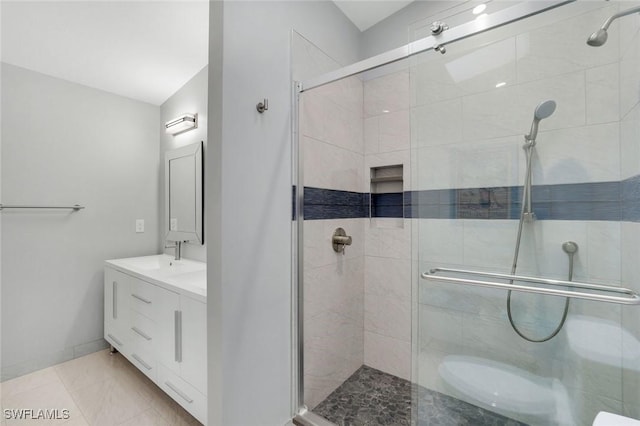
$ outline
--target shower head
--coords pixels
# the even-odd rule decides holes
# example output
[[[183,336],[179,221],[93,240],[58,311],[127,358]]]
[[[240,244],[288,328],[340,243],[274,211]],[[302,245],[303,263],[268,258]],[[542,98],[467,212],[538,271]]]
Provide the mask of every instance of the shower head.
[[[525,136],[525,140],[528,142],[534,142],[537,136],[538,130],[538,126],[540,121],[547,118],[553,114],[556,108],[556,102],[552,100],[548,100],[540,103],[536,108],[534,112],[534,117],[529,135]]]
[[[587,43],[589,46],[598,47],[603,45],[606,43],[608,36],[607,30],[613,21],[621,17],[631,14],[640,12],[640,5],[617,13],[609,17],[603,24],[600,29],[595,32],[588,37]]]
[[[589,46],[598,47],[603,45],[607,41],[608,35],[607,30],[604,28],[600,28],[599,30],[595,32],[588,38],[587,43]]]

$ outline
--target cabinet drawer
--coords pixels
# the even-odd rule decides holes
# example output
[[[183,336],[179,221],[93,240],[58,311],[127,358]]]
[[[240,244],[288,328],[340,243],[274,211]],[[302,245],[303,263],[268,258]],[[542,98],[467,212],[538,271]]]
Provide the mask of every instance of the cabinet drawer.
[[[132,279],[130,294],[131,297],[129,301],[131,309],[155,321],[154,310],[156,286],[138,279]]]
[[[135,348],[127,353],[126,352],[126,356],[128,360],[148,377],[156,383],[158,375],[157,362],[155,358],[149,353]]]
[[[132,346],[132,350],[140,350],[149,353],[153,353],[154,340],[157,336],[156,324],[151,320],[145,316],[135,311],[131,311],[130,316],[131,324],[129,332],[129,338]]]
[[[158,379],[157,383],[163,390],[198,420],[204,424],[206,423],[207,411],[207,400],[205,396],[188,383],[159,363]]]

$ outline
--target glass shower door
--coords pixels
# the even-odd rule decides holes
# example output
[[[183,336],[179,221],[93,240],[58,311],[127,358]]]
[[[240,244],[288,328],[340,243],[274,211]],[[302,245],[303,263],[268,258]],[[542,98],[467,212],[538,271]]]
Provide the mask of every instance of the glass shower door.
[[[543,280],[571,281],[640,290],[639,246],[640,130],[640,22],[635,14],[610,26],[608,41],[601,47],[587,46],[586,39],[610,16],[640,3],[626,2],[576,2],[446,46],[446,54],[429,51],[411,58],[411,213],[414,231],[414,274],[418,298],[414,324],[416,336],[414,380],[417,384],[417,424],[428,424],[436,413],[456,424],[456,418],[475,418],[487,424],[591,425],[600,410],[640,419],[640,307],[621,303],[628,295],[554,284]],[[485,287],[485,282],[620,297],[620,301],[565,298],[565,294],[547,295]],[[504,278],[490,273],[531,277],[535,280]],[[420,279],[425,271],[444,280]]]

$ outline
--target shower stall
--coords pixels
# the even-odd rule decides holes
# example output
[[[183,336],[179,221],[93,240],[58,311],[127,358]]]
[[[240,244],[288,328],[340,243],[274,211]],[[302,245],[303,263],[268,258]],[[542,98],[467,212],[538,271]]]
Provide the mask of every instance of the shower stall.
[[[408,45],[343,68],[296,32],[292,37],[296,150],[293,223],[295,247],[294,318],[294,403],[297,424],[380,425],[474,424],[591,425],[600,411],[640,420],[640,187],[640,2],[634,1],[486,2],[485,14],[472,14],[479,2],[467,2],[442,15],[410,26]]]

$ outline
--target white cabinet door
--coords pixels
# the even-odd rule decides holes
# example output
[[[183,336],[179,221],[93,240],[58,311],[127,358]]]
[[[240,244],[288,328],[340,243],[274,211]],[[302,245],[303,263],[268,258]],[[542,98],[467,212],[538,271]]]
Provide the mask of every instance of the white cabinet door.
[[[180,367],[180,373],[181,377],[205,395],[207,394],[207,376],[206,372],[207,350],[206,319],[206,304],[183,296],[180,298],[182,317],[182,334],[181,338],[182,348],[182,361]]]
[[[157,324],[157,341],[155,347],[155,352],[160,363],[172,371],[176,374],[180,374],[179,351],[180,326],[179,309],[179,304],[180,298],[179,294],[173,292],[160,287],[155,287],[155,300],[154,313]]]
[[[129,301],[130,283],[131,277],[113,269],[109,268],[105,268],[104,294],[105,298],[104,302],[105,310],[104,312],[105,322],[104,338],[108,341],[118,350],[122,350],[128,344],[129,320]]]

